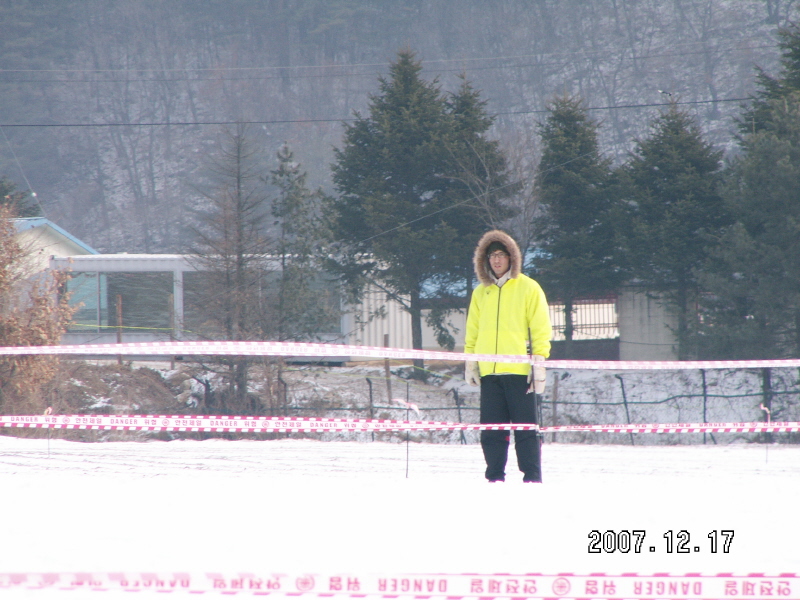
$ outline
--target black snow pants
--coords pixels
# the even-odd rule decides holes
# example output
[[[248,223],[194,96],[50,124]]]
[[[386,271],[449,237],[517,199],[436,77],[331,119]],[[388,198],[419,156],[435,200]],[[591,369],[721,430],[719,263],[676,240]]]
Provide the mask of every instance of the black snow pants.
[[[502,423],[538,423],[534,393],[527,394],[528,387],[527,376],[514,374],[500,374],[481,377],[480,420],[481,424]],[[481,444],[487,466],[485,477],[491,481],[504,480],[511,431],[481,431]],[[514,432],[516,456],[524,481],[541,481],[541,462],[540,439],[536,431],[518,431]]]

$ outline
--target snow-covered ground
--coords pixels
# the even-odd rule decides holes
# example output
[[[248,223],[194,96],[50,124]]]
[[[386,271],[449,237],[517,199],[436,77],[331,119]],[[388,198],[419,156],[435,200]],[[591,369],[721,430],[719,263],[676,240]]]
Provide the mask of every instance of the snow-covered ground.
[[[478,445],[417,444],[370,442],[367,433],[363,441],[335,442],[287,439],[275,441],[201,441],[80,443],[61,440],[0,438],[0,532],[0,573],[85,572],[245,572],[500,573],[704,573],[800,573],[800,447],[750,444],[669,446],[546,444],[543,449],[545,484],[523,484],[511,456],[506,484],[487,484],[482,478],[482,456]],[[588,553],[591,530],[646,530],[645,548],[639,553]],[[666,553],[664,532],[686,530],[700,550],[686,554]],[[735,530],[729,553],[710,553],[708,534],[714,530]],[[0,589],[0,597],[28,597]]]

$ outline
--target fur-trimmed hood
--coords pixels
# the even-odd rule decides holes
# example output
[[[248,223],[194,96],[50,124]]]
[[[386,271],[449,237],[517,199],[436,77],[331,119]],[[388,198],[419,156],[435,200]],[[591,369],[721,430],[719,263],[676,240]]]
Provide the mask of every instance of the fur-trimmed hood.
[[[480,283],[487,286],[494,283],[494,277],[488,261],[487,250],[489,246],[492,242],[500,242],[508,249],[510,256],[510,278],[517,278],[521,272],[522,264],[522,257],[521,252],[516,242],[509,235],[502,231],[498,230],[492,230],[483,235],[476,247],[473,259],[476,277]]]

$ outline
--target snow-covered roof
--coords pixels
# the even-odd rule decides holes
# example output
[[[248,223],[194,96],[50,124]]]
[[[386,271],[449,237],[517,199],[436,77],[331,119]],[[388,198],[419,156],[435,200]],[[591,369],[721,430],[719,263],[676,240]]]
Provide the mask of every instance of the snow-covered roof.
[[[33,217],[29,218],[17,218],[12,220],[18,234],[37,228],[48,228],[50,232],[61,238],[69,244],[76,246],[80,253],[91,254],[99,254],[98,251],[74,236],[53,222],[43,217]]]

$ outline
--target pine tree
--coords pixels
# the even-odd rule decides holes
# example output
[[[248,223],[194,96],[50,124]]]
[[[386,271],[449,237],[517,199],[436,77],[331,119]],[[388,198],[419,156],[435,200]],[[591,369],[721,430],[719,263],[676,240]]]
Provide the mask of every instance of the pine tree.
[[[442,202],[451,202],[455,209],[445,213],[447,224],[455,230],[456,235],[448,248],[452,265],[425,283],[434,299],[425,321],[433,329],[439,346],[452,350],[456,341],[447,324],[447,318],[453,311],[466,308],[474,286],[473,252],[478,239],[486,230],[500,228],[515,213],[503,202],[519,188],[518,183],[510,182],[506,158],[497,141],[486,136],[495,119],[486,110],[487,103],[462,73],[459,77],[461,82],[457,91],[445,97],[446,114],[452,118],[451,128],[446,145],[447,171],[451,184],[442,194]]]
[[[784,358],[800,356],[800,190],[800,91],[767,102],[762,108],[769,111],[763,129],[742,138],[743,153],[733,161],[728,174],[724,195],[735,222],[724,233],[700,277],[707,294],[702,300],[702,321],[697,328],[697,342],[704,356],[710,358]]]
[[[687,334],[692,316],[692,304],[697,301],[700,290],[696,272],[702,266],[721,231],[731,221],[719,192],[721,153],[704,141],[701,131],[691,116],[673,104],[652,123],[650,136],[638,142],[631,159],[619,172],[627,183],[627,208],[619,231],[626,247],[628,263],[636,280],[650,292],[655,292],[675,309],[678,319],[679,357],[686,358],[693,353],[687,345]]]
[[[18,191],[15,184],[4,176],[0,178],[0,205],[6,205],[10,207],[15,215],[20,218],[38,217],[42,215],[41,209],[33,193],[25,191]]]
[[[795,25],[778,30],[779,41],[778,46],[782,53],[781,64],[781,72],[776,76],[772,76],[760,67],[756,68],[757,84],[760,88],[753,97],[749,105],[743,109],[742,117],[738,121],[739,128],[742,135],[750,135],[769,127],[773,112],[774,100],[782,100],[800,91],[800,27]]]
[[[466,82],[450,99],[441,92],[437,78],[428,83],[421,78],[421,66],[410,50],[403,50],[391,65],[389,78],[379,78],[380,93],[370,98],[369,116],[356,115],[356,122],[346,125],[343,149],[336,149],[333,176],[339,197],[333,200],[331,208],[334,237],[345,246],[337,267],[351,281],[368,281],[385,291],[387,297],[400,303],[411,316],[413,347],[422,348],[422,303],[456,287],[456,281],[469,281],[471,270],[468,260],[481,233],[486,229],[488,214],[501,195],[493,191],[502,178],[504,162],[498,147],[482,138],[491,123],[477,94]],[[476,182],[483,182],[485,207],[474,196]],[[421,376],[422,361],[415,361],[417,376]],[[440,342],[453,342],[444,335],[440,335]]]
[[[447,111],[453,120],[453,127],[448,144],[449,169],[454,184],[446,193],[450,195],[454,203],[462,203],[466,198],[471,201],[461,205],[457,211],[447,215],[448,223],[457,230],[458,235],[453,252],[454,259],[460,263],[454,273],[455,279],[466,283],[467,299],[471,293],[474,274],[472,255],[477,239],[487,229],[498,229],[514,213],[502,202],[519,188],[518,183],[510,182],[506,159],[498,141],[486,138],[486,134],[495,120],[486,110],[487,102],[462,74],[458,92],[449,95],[445,101]]]
[[[340,314],[338,296],[330,282],[323,275],[323,265],[329,236],[320,214],[323,197],[322,190],[310,191],[306,184],[307,174],[295,160],[293,152],[284,144],[277,154],[278,168],[271,171],[269,181],[279,192],[273,199],[271,210],[277,229],[274,256],[280,263],[280,275],[273,303],[274,318],[272,324],[264,323],[263,329],[272,329],[275,339],[297,341],[315,339],[321,334],[335,330]]]
[[[610,218],[613,204],[610,192],[610,161],[601,157],[597,137],[597,124],[589,119],[579,99],[565,96],[556,98],[549,107],[550,115],[540,126],[543,145],[543,151],[537,174],[536,185],[544,212],[540,232],[540,258],[535,259],[535,276],[551,299],[564,302],[565,324],[565,355],[571,358],[574,329],[573,316],[575,300],[614,292],[622,275],[613,259],[614,239]]]

